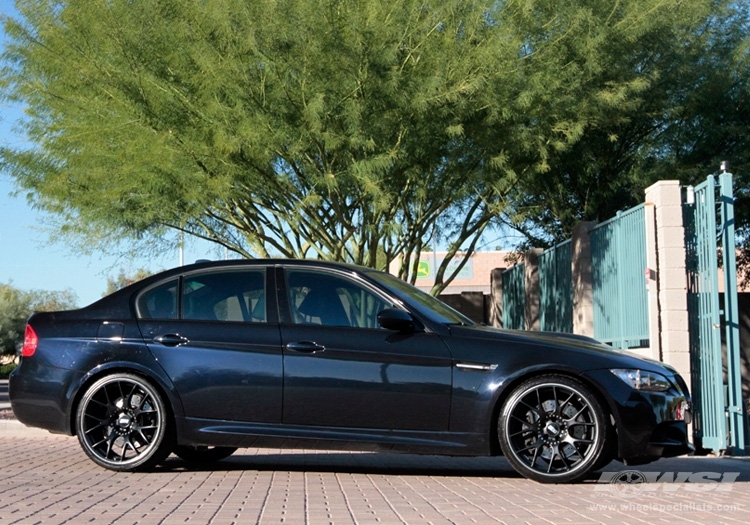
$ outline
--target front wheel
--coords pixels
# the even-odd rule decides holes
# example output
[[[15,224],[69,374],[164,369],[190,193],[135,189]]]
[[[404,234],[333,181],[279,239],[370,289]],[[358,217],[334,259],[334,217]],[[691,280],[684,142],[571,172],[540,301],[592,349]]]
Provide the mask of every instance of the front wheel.
[[[600,463],[606,451],[607,430],[606,415],[595,395],[583,384],[567,376],[549,375],[533,378],[523,383],[514,390],[503,406],[498,421],[498,436],[503,453],[515,470],[527,478],[546,483],[570,483],[582,479]]]
[[[125,373],[116,373],[104,377],[92,384],[85,393],[78,407],[76,419],[77,436],[84,451],[95,463],[110,470],[127,471],[150,468],[162,462],[172,450],[171,423],[166,406],[159,392],[145,379],[137,375]]]

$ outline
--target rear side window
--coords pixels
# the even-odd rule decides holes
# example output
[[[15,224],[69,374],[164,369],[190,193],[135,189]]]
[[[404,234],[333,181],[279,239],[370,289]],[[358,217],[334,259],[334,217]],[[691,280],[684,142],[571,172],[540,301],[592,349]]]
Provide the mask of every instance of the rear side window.
[[[182,294],[182,318],[189,320],[202,320],[232,322],[266,322],[265,294],[265,272],[262,268],[252,270],[216,271],[186,276],[183,281]]]
[[[147,319],[178,319],[178,295],[177,291],[178,287],[178,280],[174,279],[158,286],[150,289],[139,296],[137,303],[137,307],[140,318]]]

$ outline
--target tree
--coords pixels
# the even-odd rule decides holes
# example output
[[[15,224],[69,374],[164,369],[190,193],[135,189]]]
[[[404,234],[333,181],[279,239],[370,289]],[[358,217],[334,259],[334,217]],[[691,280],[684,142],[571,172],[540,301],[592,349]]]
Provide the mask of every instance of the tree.
[[[616,85],[630,79],[641,84],[636,95],[609,115],[601,113],[586,123],[577,142],[570,147],[554,152],[549,161],[549,170],[544,177],[524,179],[511,197],[513,208],[506,210],[505,221],[523,233],[529,246],[545,247],[569,237],[571,229],[580,221],[602,221],[642,201],[645,188],[660,179],[678,179],[685,185],[701,183],[709,174],[718,172],[721,160],[730,160],[735,174],[736,191],[743,197],[750,189],[750,41],[750,13],[745,3],[715,2],[694,13],[694,22],[683,26],[661,26],[641,35],[636,43],[625,39],[611,39],[602,49],[601,61],[607,64],[591,80],[601,86]],[[749,207],[736,206],[741,234],[750,226]],[[566,52],[569,61],[575,62],[576,48]],[[743,242],[750,240],[745,233]]]
[[[397,260],[399,277],[415,280],[420,252],[437,236],[449,246],[432,291],[438,294],[461,268],[445,274],[458,250],[469,254],[498,217],[519,225],[527,215],[524,206],[584,135],[605,125],[625,125],[656,73],[620,66],[623,59],[631,65],[656,40],[663,49],[681,42],[710,18],[713,0],[631,0],[614,4],[604,0],[345,0],[226,0],[182,1],[30,0],[17,2],[23,19],[4,21],[9,38],[0,83],[4,96],[29,108],[23,126],[34,148],[0,150],[1,163],[37,206],[60,216],[60,229],[92,248],[107,248],[114,237],[152,241],[175,229],[215,242],[245,257],[278,255],[343,260],[385,269]]]
[[[26,320],[34,311],[54,311],[75,308],[77,297],[71,290],[59,291],[23,291],[13,287],[11,283],[6,284],[0,283],[0,354],[14,354],[18,345],[23,342]]]
[[[103,297],[152,275],[151,271],[144,269],[138,269],[134,274],[130,275],[126,274],[125,270],[121,268],[116,278],[110,277],[107,278],[107,287]]]

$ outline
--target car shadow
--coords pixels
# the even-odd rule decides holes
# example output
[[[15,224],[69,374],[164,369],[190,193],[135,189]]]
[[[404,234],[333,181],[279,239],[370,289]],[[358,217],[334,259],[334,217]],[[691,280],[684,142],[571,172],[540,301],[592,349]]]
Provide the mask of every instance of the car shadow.
[[[219,462],[199,463],[187,462],[173,455],[154,470],[164,472],[182,472],[237,471],[241,470],[364,474],[518,479],[522,478],[503,457],[453,457],[447,456],[336,451],[316,452],[255,452],[250,449],[241,449],[233,455]],[[670,458],[640,466],[628,466],[618,461],[614,461],[590,475],[579,483],[611,483],[616,474],[631,473],[643,473],[642,482],[653,483],[685,480],[695,473],[715,473],[707,481],[732,478],[732,482],[750,482],[750,458],[704,457],[684,457]]]
[[[240,470],[341,473],[390,475],[414,475],[509,478],[521,478],[503,457],[452,457],[423,455],[356,452],[305,452],[245,454],[240,450],[233,455],[221,461],[208,463],[193,463],[185,461],[175,456],[171,456],[156,469],[160,471],[233,471]]]

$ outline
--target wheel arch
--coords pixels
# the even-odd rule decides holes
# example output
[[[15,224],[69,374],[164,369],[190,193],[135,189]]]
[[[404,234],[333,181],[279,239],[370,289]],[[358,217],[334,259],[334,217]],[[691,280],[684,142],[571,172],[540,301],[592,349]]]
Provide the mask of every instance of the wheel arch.
[[[502,407],[518,386],[526,381],[537,377],[548,376],[563,376],[577,381],[589,389],[606,412],[604,418],[609,428],[616,430],[612,434],[617,441],[615,410],[614,412],[611,399],[602,390],[598,384],[576,370],[568,368],[552,368],[545,366],[525,370],[518,373],[505,381],[502,387],[498,390],[491,414],[489,424],[491,455],[502,455],[500,448],[498,432],[498,421]]]
[[[150,382],[164,398],[168,414],[174,426],[176,423],[175,418],[183,413],[181,401],[171,382],[165,377],[159,377],[153,370],[134,363],[124,363],[112,362],[97,368],[84,376],[72,390],[68,421],[70,435],[76,435],[76,419],[79,406],[82,398],[93,383],[106,376],[117,373],[127,373],[137,375]]]

